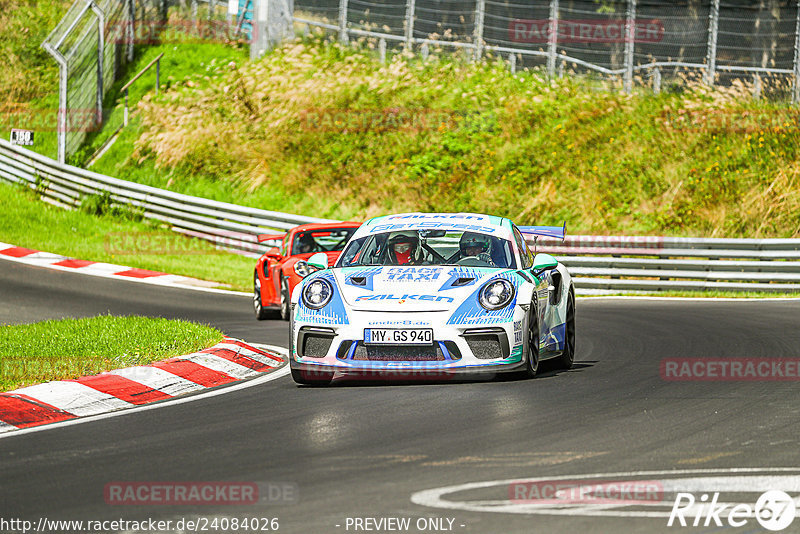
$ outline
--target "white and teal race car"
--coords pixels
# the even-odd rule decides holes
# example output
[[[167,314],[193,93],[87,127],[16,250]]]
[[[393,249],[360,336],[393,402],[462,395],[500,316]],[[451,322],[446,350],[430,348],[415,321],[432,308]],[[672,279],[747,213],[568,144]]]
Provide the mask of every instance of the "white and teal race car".
[[[487,215],[463,213],[409,213],[373,218],[362,225],[352,236],[335,265],[329,266],[326,254],[313,255],[307,263],[320,269],[302,280],[292,293],[290,364],[293,379],[300,384],[328,384],[336,375],[405,380],[426,377],[446,377],[458,373],[512,372],[534,378],[541,360],[555,358],[560,367],[571,368],[575,352],[575,299],[572,279],[567,269],[549,254],[532,254],[522,234],[564,238],[563,227],[517,227],[508,219]]]

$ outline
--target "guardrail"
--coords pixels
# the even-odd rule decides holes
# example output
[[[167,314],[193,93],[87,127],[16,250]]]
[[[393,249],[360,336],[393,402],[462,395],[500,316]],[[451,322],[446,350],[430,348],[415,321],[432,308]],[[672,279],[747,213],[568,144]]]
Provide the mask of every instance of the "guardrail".
[[[578,288],[601,291],[702,291],[707,290],[728,291],[781,292],[800,291],[800,239],[749,239],[689,238],[650,236],[568,236],[564,242],[543,238],[529,242],[536,250],[553,254],[569,268]]]
[[[741,239],[685,238],[650,236],[568,236],[564,242],[545,238],[531,239],[528,244],[535,250],[553,254],[571,270],[579,293],[676,290],[680,291],[725,290],[767,292],[800,292],[800,239]],[[140,210],[144,217],[168,224],[175,231],[210,241],[222,247],[247,255],[257,255],[267,247],[256,240],[257,234],[289,229],[300,224],[335,221],[257,209],[190,196],[114,178],[57,162],[0,139],[0,180],[20,184],[35,189],[48,201],[70,208],[78,207],[86,195],[108,195],[112,203]]]
[[[119,179],[60,163],[31,151],[15,146],[4,140],[0,140],[0,180],[25,185],[38,191],[45,199],[65,207],[74,208],[79,206],[85,196],[108,194],[111,202],[121,206],[128,206],[140,211],[145,218],[157,220],[170,225],[175,231],[210,241],[222,247],[255,256],[267,247],[257,242],[256,237],[258,233],[276,233],[275,230],[286,230],[301,224],[334,221],[251,208],[182,194]]]

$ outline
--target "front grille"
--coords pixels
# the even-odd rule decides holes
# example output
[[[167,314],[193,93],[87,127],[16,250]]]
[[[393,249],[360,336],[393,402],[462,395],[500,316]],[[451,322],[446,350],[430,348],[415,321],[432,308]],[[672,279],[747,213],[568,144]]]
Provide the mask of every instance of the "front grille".
[[[465,332],[464,337],[470,349],[476,358],[481,359],[495,359],[508,357],[510,352],[504,330],[498,329],[497,333],[491,332],[484,332],[471,334]]]
[[[313,330],[309,331],[302,327],[299,333],[298,345],[301,357],[320,358],[325,357],[332,343],[335,334],[331,333]]]
[[[445,361],[446,359],[437,342],[432,345],[420,346],[393,346],[365,345],[362,343],[358,343],[353,356],[352,360],[381,361]]]

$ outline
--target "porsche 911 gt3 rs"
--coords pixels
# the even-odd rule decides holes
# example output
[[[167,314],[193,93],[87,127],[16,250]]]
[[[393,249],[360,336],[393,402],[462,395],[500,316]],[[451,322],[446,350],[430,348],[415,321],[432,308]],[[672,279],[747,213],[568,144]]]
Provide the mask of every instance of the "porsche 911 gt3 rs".
[[[530,377],[536,375],[541,360],[555,358],[564,369],[572,366],[575,350],[575,299],[572,279],[567,269],[549,254],[532,254],[522,233],[564,239],[563,227],[516,227],[510,220],[494,216],[466,213],[409,213],[373,218],[362,225],[353,235],[333,267],[329,267],[325,254],[312,256],[307,262],[321,269],[304,278],[292,294],[290,365],[294,381],[305,384],[328,384],[336,374],[375,377],[447,376],[452,373],[511,372]]]

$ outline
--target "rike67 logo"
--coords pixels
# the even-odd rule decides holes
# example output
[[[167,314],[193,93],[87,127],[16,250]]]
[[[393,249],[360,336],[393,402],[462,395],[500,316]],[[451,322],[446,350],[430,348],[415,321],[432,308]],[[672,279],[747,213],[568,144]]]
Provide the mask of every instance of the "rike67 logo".
[[[772,531],[780,531],[785,529],[793,522],[796,512],[796,505],[791,496],[781,490],[771,490],[763,492],[754,505],[743,503],[727,503],[719,501],[720,493],[716,491],[710,499],[708,494],[702,494],[698,500],[693,494],[681,492],[677,494],[667,526],[720,527],[725,525],[736,528],[745,526],[754,518],[765,529]]]

